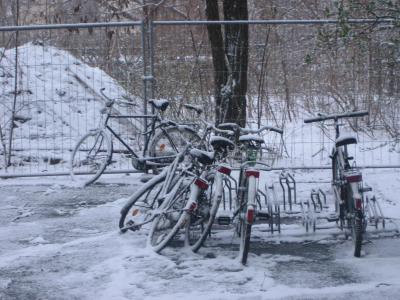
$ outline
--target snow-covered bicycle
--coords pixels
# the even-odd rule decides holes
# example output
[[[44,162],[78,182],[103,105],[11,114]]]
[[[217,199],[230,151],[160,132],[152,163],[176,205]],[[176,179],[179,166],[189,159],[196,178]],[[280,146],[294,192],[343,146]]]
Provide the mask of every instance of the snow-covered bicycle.
[[[247,259],[250,247],[251,233],[252,226],[257,218],[258,214],[257,208],[258,182],[260,175],[260,171],[270,171],[270,166],[262,161],[258,160],[258,156],[265,140],[259,135],[264,131],[272,131],[282,135],[284,133],[281,129],[270,126],[265,126],[258,129],[240,128],[240,133],[239,142],[241,147],[245,154],[245,161],[240,165],[239,183],[237,197],[236,211],[234,214],[238,219],[237,228],[237,232],[240,238],[239,258],[241,263],[244,265],[247,263]]]

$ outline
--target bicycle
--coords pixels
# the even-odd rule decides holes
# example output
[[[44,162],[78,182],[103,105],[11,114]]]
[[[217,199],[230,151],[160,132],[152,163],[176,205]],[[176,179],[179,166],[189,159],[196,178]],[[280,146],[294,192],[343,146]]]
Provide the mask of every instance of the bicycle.
[[[207,176],[211,177],[209,180],[210,186],[209,193],[204,201],[205,192],[202,195],[202,201],[197,201],[198,209],[191,213],[190,220],[187,224],[185,236],[185,244],[191,248],[193,252],[196,252],[203,246],[204,242],[210,234],[214,222],[221,202],[223,200],[224,192],[224,185],[226,181],[231,179],[234,180],[230,175],[232,170],[230,166],[226,164],[226,159],[231,151],[235,149],[235,144],[229,139],[223,136],[214,136],[210,139],[210,143],[214,151],[215,155],[214,160],[214,166],[208,171]],[[227,130],[220,129],[214,127],[214,131],[226,135]],[[229,130],[227,132],[233,132]]]
[[[104,93],[104,88],[99,91],[107,101],[105,106],[101,111],[101,116],[98,127],[92,130],[81,138],[76,145],[71,155],[70,168],[71,177],[75,179],[81,176],[86,179],[84,185],[86,186],[96,181],[104,171],[108,165],[112,163],[113,147],[112,137],[117,138],[125,148],[127,153],[131,156],[132,164],[135,169],[142,171],[146,171],[151,168],[156,168],[165,166],[172,162],[175,157],[187,143],[195,143],[200,141],[200,137],[195,130],[188,126],[178,124],[172,121],[163,119],[160,113],[166,110],[169,105],[167,100],[149,100],[155,112],[154,114],[146,115],[117,115],[113,114],[113,105],[117,103],[126,105],[135,106],[135,104],[125,101],[118,101],[108,98]],[[119,134],[114,131],[108,123],[112,119],[143,119],[151,122],[146,127],[150,129],[142,134],[146,137],[142,154],[135,152],[122,138]],[[87,175],[92,175],[88,180]]]
[[[160,173],[147,182],[129,198],[127,202],[121,210],[121,215],[119,221],[119,227],[122,234],[130,230],[135,231],[140,229],[144,225],[151,222],[156,214],[156,211],[164,201],[169,201],[169,194],[174,186],[180,185],[179,180],[183,177],[192,178],[201,173],[203,167],[196,162],[204,163],[207,158],[203,155],[212,155],[208,152],[198,150],[194,150],[192,145],[188,144],[176,157],[172,163]],[[211,131],[217,129],[204,121],[207,126],[202,136],[200,144],[203,145]],[[187,156],[196,159],[193,161],[184,161]],[[228,131],[220,130],[221,133],[229,133]],[[170,195],[174,197],[177,193],[176,191]],[[190,182],[185,185],[189,186]]]
[[[233,217],[238,219],[237,228],[237,232],[240,238],[239,259],[242,264],[246,265],[250,248],[251,232],[252,226],[258,216],[257,206],[258,188],[258,181],[262,170],[268,171],[272,168],[267,164],[261,161],[257,161],[257,157],[261,150],[261,146],[264,142],[263,138],[258,135],[265,130],[273,131],[282,135],[284,130],[269,126],[265,126],[259,129],[239,128],[239,142],[243,151],[245,152],[245,161],[240,165],[239,182],[236,204],[236,210]]]
[[[178,193],[163,202],[159,208],[158,216],[153,221],[149,234],[148,243],[155,252],[159,252],[166,247],[181,229],[185,229],[185,245],[191,245],[194,241],[194,247],[200,247],[206,236],[213,221],[210,217],[210,211],[209,198],[207,192],[213,173],[213,164],[220,154],[220,152],[210,152],[194,148],[188,152],[192,160],[186,169],[181,172],[176,186],[181,185],[181,182],[190,182],[190,188],[183,189]],[[210,142],[215,148],[228,146],[233,146],[233,143],[222,137],[213,137]],[[211,131],[223,134],[233,134],[233,132],[225,130],[221,130],[212,125],[208,124],[204,121],[207,126],[203,136],[204,141]],[[189,240],[189,231],[195,226],[199,226],[204,229],[200,236],[200,240]]]
[[[364,211],[364,193],[371,190],[370,188],[363,188],[362,172],[349,162],[354,158],[349,156],[347,146],[353,144],[357,144],[357,138],[353,136],[341,136],[339,120],[344,118],[361,117],[369,115],[368,111],[360,111],[358,112],[351,112],[339,114],[335,114],[306,119],[304,123],[322,122],[328,120],[333,120],[335,129],[335,143],[331,153],[332,167],[332,186],[335,199],[335,207],[341,230],[345,225],[351,233],[354,245],[354,257],[361,257],[361,252],[363,237],[367,224]]]
[[[205,206],[201,205],[201,201],[208,201],[204,194],[209,185],[206,179],[207,173],[214,160],[214,152],[209,152],[194,148],[189,150],[188,154],[191,156],[192,161],[189,166],[185,168],[181,171],[174,188],[176,191],[163,201],[157,210],[157,214],[152,223],[148,237],[148,246],[158,253],[165,248],[181,229],[184,229],[188,223],[192,222],[191,217],[194,213],[198,213],[200,208]]]

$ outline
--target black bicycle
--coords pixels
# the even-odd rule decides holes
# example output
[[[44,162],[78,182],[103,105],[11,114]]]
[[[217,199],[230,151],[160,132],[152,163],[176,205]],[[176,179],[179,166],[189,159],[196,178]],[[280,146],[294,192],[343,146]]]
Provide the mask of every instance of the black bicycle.
[[[304,120],[305,123],[320,122],[333,119],[335,128],[336,136],[335,144],[333,148],[331,156],[332,164],[332,185],[336,206],[336,210],[341,229],[345,228],[351,232],[352,237],[354,244],[354,257],[361,257],[361,252],[363,237],[367,224],[364,211],[364,192],[372,190],[369,188],[363,188],[362,172],[355,166],[355,163],[351,164],[353,157],[349,156],[348,149],[348,145],[357,143],[357,138],[354,136],[340,134],[340,125],[339,120],[344,118],[361,117],[369,115],[368,111],[361,111],[357,112],[351,112],[340,114],[321,116]]]
[[[162,119],[161,112],[166,110],[169,105],[168,100],[150,100],[149,102],[154,109],[155,114],[143,115],[123,115],[113,114],[113,106],[116,102],[121,105],[137,105],[128,101],[117,101],[106,96],[102,88],[101,93],[106,100],[105,106],[101,111],[102,116],[99,122],[98,128],[91,130],[78,141],[72,153],[70,164],[70,173],[73,179],[81,177],[84,182],[85,186],[94,182],[99,178],[106,168],[112,162],[113,148],[112,136],[116,137],[126,149],[125,153],[130,155],[133,167],[138,170],[143,171],[154,168],[163,167],[172,162],[177,154],[189,143],[196,144],[200,143],[201,138],[194,129],[186,125],[181,125],[169,120]],[[144,146],[141,154],[137,153],[125,142],[121,136],[112,129],[109,123],[110,119],[145,119],[148,130],[142,133],[144,136]],[[189,104],[187,109],[191,109]]]

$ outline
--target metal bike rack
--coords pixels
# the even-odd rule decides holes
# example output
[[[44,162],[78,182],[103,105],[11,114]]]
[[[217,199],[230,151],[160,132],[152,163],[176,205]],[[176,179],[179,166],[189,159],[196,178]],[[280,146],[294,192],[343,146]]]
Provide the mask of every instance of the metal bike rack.
[[[318,220],[326,220],[327,222],[326,224],[339,221],[338,220],[337,212],[329,214],[328,211],[329,206],[327,206],[326,201],[326,193],[320,189],[312,189],[310,196],[310,198],[305,201],[301,201],[300,204],[302,220],[302,224],[306,229],[308,233],[311,227],[314,233],[318,229],[330,229],[332,226],[318,226]]]
[[[368,223],[373,224],[377,230],[378,228],[378,224],[380,223],[382,224],[382,228],[385,229],[385,218],[379,203],[374,195],[369,199],[367,195],[366,198],[366,205],[365,210],[367,214],[368,219]]]
[[[313,202],[314,208],[315,211],[319,211],[316,209],[319,208],[320,213],[323,209],[324,208],[328,208],[328,206],[326,204],[326,194],[320,189],[317,190],[313,189],[312,188],[311,195],[311,201]],[[323,202],[322,204],[321,197],[323,198]]]
[[[267,203],[269,218],[269,225],[271,234],[273,234],[276,230],[279,234],[281,231],[281,222],[280,211],[280,207],[277,194],[273,184],[272,185],[268,187],[269,186],[265,185],[266,195],[272,195],[269,197],[267,197]]]
[[[303,202],[302,200],[300,203],[302,219],[302,225],[306,228],[306,232],[309,232],[311,226],[313,228],[313,232],[315,232],[316,228],[316,218],[315,214],[316,206],[314,201],[310,198]]]
[[[283,199],[283,207],[285,212],[286,210],[286,196],[288,201],[289,206],[289,210],[292,211],[292,203],[297,204],[296,186],[296,182],[294,178],[287,170],[283,170],[280,174],[279,178],[279,182],[282,189]]]

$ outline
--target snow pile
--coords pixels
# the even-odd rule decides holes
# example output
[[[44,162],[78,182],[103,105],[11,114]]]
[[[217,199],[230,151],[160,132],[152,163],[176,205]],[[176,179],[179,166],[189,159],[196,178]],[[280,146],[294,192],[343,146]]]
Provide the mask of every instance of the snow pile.
[[[100,93],[100,88],[105,88],[105,94],[112,99],[129,99],[139,104],[140,100],[130,95],[112,78],[98,68],[87,65],[66,51],[50,46],[45,46],[39,43],[28,43],[18,48],[18,81],[15,116],[16,114],[13,148],[17,157],[13,157],[13,162],[18,165],[39,164],[38,171],[44,171],[50,165],[55,166],[69,160],[70,152],[79,137],[91,129],[96,128],[101,116],[100,112],[106,100]],[[15,49],[5,50],[0,60],[0,124],[5,135],[9,137],[10,121],[15,93]],[[133,123],[125,119],[116,125],[127,130],[136,131],[142,127],[139,122]],[[140,113],[139,108],[127,108],[115,106],[116,113],[126,114],[131,113],[135,114]]]

